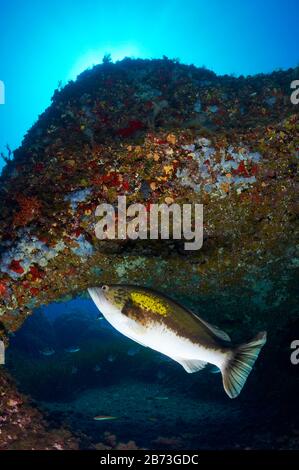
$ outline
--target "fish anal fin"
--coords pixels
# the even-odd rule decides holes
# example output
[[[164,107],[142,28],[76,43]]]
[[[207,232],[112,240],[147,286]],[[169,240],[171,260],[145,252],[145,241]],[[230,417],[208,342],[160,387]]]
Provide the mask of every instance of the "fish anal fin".
[[[186,359],[179,357],[173,357],[173,359],[177,362],[184,368],[186,372],[191,373],[197,372],[198,371],[204,368],[207,364],[207,362],[195,359]]]

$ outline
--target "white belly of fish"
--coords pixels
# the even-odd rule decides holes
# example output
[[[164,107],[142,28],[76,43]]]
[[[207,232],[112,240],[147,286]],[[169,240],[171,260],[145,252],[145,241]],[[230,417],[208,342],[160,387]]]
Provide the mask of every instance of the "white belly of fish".
[[[148,326],[144,326],[122,314],[122,311],[106,300],[104,296],[93,289],[88,291],[101,312],[112,326],[122,334],[142,345],[157,351],[169,357],[182,365],[187,372],[195,372],[203,368],[208,363],[213,364],[220,368],[225,361],[225,354],[220,351],[206,348],[199,344],[193,343],[186,338],[178,336],[175,332],[158,322]]]

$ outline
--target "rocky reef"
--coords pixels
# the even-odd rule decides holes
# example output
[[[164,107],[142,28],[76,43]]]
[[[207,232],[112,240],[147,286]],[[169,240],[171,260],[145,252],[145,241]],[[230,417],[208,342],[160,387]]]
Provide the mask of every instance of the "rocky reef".
[[[2,372],[0,376],[0,450],[63,450],[78,449],[78,442],[67,429],[49,429],[46,422],[40,412],[34,408],[26,396],[22,395],[16,389],[14,383],[6,374]]]
[[[248,77],[218,76],[211,71],[164,58],[160,60],[124,60],[114,64],[107,61],[81,74],[78,79],[55,91],[51,106],[40,116],[6,166],[0,179],[0,331],[1,339],[7,344],[10,333],[18,329],[34,308],[52,301],[84,294],[88,286],[104,283],[130,283],[155,287],[185,302],[196,311],[206,311],[206,318],[224,328],[237,339],[261,328],[270,331],[274,337],[288,332],[297,319],[296,276],[298,261],[296,238],[298,203],[296,196],[298,189],[297,171],[299,142],[297,108],[290,100],[290,83],[298,77],[298,68]],[[200,203],[204,205],[204,242],[201,250],[185,251],[180,240],[98,240],[95,235],[95,209],[101,203],[117,204],[118,196],[126,196],[128,204],[140,202],[150,210],[153,203]],[[275,348],[282,347],[277,340]]]

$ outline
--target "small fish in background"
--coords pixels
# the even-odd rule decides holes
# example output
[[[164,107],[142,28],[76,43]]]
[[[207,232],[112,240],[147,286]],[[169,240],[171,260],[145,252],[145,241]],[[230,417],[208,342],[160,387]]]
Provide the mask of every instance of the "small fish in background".
[[[158,418],[154,417],[149,417],[148,420],[152,422],[158,422],[159,421]]]
[[[77,374],[78,370],[79,369],[75,366],[74,365],[71,369],[71,374],[73,375]]]
[[[100,312],[96,318],[96,320],[100,320],[98,321],[104,320],[104,317]]]
[[[131,357],[133,357],[140,352],[140,348],[138,347],[134,347],[134,346],[128,349],[130,350],[127,351],[127,355]]]
[[[71,347],[65,348],[65,352],[71,353],[75,353],[80,351],[80,348],[75,346],[76,347]]]
[[[52,348],[46,348],[44,349],[39,351],[40,354],[44,356],[51,356],[55,354],[55,350]]]
[[[109,354],[107,358],[108,361],[112,363],[116,360],[117,356],[116,354]]]
[[[93,369],[95,372],[100,372],[101,370],[102,369],[100,365],[96,365]]]
[[[158,396],[150,396],[146,397],[146,400],[150,401],[155,400],[161,401],[165,401],[169,400],[169,397],[167,396],[162,396],[156,395]]]
[[[232,344],[229,336],[216,326],[210,324],[170,298],[151,289],[127,285],[105,285],[88,289],[90,295],[98,308],[113,327],[124,335],[142,345],[162,353],[178,363],[189,373],[193,373],[202,369],[209,363],[215,365],[221,370],[224,389],[230,398],[236,398],[241,391],[263,346],[266,342],[266,332],[260,332],[249,342],[237,346]]]
[[[95,416],[93,419],[96,421],[106,421],[118,419],[116,418],[118,417],[106,415],[98,415],[100,416]]]

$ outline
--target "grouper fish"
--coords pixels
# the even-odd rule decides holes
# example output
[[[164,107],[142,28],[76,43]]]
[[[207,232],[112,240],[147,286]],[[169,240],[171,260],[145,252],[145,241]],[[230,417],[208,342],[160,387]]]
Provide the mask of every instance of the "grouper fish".
[[[207,322],[170,298],[151,289],[128,285],[104,285],[99,287],[88,288],[89,293],[101,313],[114,328],[127,337],[142,345],[153,349],[167,356],[181,365],[189,374],[202,369],[209,363],[218,367],[222,373],[223,385],[226,392],[231,399],[239,395],[266,339],[266,332],[260,332],[249,342],[236,346],[232,345],[230,337],[223,331]]]

